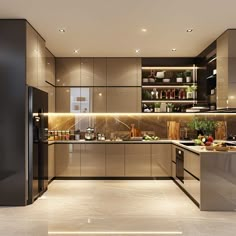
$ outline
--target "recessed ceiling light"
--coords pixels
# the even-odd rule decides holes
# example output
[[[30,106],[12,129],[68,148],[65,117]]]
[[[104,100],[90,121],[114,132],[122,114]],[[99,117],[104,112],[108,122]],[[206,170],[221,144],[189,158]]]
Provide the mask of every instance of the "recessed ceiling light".
[[[172,51],[176,51],[176,48],[173,48]]]
[[[189,28],[191,29],[187,29],[186,32],[188,32],[188,33],[193,31],[193,29]]]
[[[57,79],[57,82],[60,82],[60,79]]]
[[[100,96],[102,96],[102,93],[97,94]]]
[[[147,32],[147,29],[146,28],[142,28],[141,31],[143,32]]]
[[[138,53],[136,54],[140,53],[140,49],[135,49],[135,53]]]
[[[80,50],[76,49],[75,48],[74,53],[78,54],[80,52],[78,51]]]
[[[59,30],[60,33],[65,33],[65,29],[62,28],[60,29]]]

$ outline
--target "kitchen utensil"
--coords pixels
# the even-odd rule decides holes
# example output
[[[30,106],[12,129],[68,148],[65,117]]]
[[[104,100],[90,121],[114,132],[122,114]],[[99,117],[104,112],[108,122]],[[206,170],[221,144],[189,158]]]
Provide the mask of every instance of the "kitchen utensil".
[[[166,83],[170,82],[170,78],[166,78],[162,80],[164,81],[162,82],[166,82]]]
[[[165,72],[163,71],[158,72],[156,73],[156,77],[162,79],[165,77]]]
[[[94,132],[94,128],[88,127],[86,130],[85,136],[85,140],[94,140],[95,136]]]

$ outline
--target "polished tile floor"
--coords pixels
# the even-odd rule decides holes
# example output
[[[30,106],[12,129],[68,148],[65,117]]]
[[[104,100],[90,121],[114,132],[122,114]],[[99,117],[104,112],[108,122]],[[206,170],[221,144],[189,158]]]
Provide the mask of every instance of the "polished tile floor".
[[[236,236],[236,212],[201,212],[183,192],[170,180],[158,180],[148,181],[144,180],[118,181],[111,180],[77,181],[70,180],[68,181],[53,181],[50,185],[48,191],[32,205],[25,207],[0,207],[0,236],[33,236],[56,235],[148,235],[165,235],[204,236],[208,235],[219,236]]]

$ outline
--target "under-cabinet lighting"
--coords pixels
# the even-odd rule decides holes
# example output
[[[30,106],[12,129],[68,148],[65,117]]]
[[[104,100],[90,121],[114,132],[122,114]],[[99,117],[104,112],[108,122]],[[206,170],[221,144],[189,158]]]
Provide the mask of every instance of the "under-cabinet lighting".
[[[65,29],[64,28],[60,28],[62,29],[59,29],[60,34],[61,33],[65,33]]]
[[[189,66],[173,67],[165,67],[157,66],[159,67],[152,66],[152,67],[150,66],[148,67],[142,67],[143,70],[187,70],[198,69],[198,67],[194,66]]]
[[[151,88],[149,89],[154,88],[174,88],[172,87],[177,88],[187,88],[191,85],[173,85],[175,86],[171,85],[153,85],[147,86],[149,85],[145,85],[141,87],[144,88]]]
[[[75,49],[74,52],[76,54],[80,53],[79,52],[79,49]]]
[[[174,52],[178,49],[175,48],[173,48],[172,51]]]
[[[147,29],[146,28],[142,28],[141,31],[143,32],[147,32]]]
[[[151,112],[149,113],[141,112],[139,113],[46,113],[43,115],[47,115],[51,117],[66,117],[70,116],[73,117],[77,116],[86,117],[94,117],[98,116],[105,117],[128,116],[134,117],[135,116],[156,116],[154,117],[163,116],[179,116],[204,116],[236,116],[236,113],[232,113],[222,112],[223,113],[212,112],[208,113],[204,112],[186,112],[180,113],[176,112],[168,113],[169,112],[157,113]]]
[[[140,49],[135,49],[135,53],[138,53],[136,54],[140,53]]]
[[[48,234],[55,235],[82,235],[80,234],[87,235],[181,235],[184,233],[180,231],[49,231]]]

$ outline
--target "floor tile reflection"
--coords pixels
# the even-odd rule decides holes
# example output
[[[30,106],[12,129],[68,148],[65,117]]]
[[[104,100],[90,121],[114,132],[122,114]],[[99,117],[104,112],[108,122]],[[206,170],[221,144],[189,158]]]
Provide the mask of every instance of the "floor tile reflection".
[[[70,235],[182,235],[194,236],[209,235],[220,236],[224,235],[231,236],[235,235],[236,229],[236,212],[201,212],[192,202],[172,181],[167,180],[119,181],[108,180],[104,181],[99,180],[91,181],[71,181],[53,181],[50,185],[48,191],[32,205],[25,207],[0,207],[0,235],[8,236],[15,235],[19,236]]]

